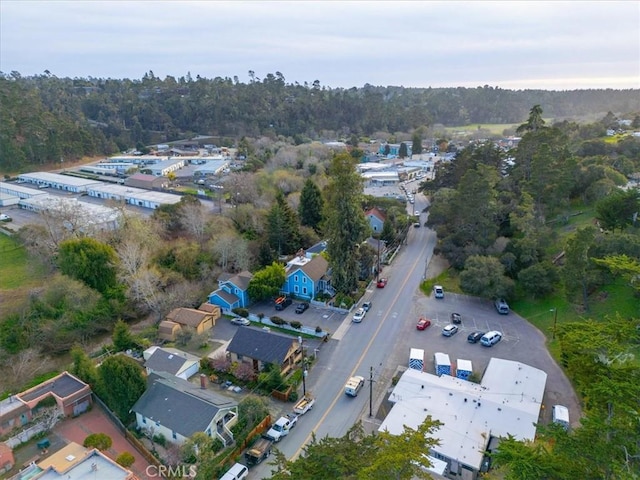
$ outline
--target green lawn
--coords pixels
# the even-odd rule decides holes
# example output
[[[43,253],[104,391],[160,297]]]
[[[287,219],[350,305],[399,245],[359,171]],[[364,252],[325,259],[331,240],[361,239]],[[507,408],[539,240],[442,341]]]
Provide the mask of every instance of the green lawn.
[[[19,288],[34,280],[28,265],[27,251],[11,238],[3,234],[0,234],[0,290],[9,290]]]

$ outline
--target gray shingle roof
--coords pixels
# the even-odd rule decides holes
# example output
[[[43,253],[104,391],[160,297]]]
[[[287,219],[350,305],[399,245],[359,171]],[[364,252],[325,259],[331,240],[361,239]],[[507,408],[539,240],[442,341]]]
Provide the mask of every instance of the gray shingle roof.
[[[223,397],[184,380],[166,373],[153,373],[148,378],[148,388],[132,408],[132,411],[137,413],[174,431],[188,438],[195,433],[205,431],[220,409],[226,409],[236,406],[237,402]]]
[[[295,340],[290,336],[249,327],[239,328],[226,349],[233,353],[276,365],[281,365],[284,361],[292,345]]]
[[[145,363],[144,366],[156,372],[159,371],[166,372],[175,375],[182,367],[188,359],[177,354],[166,351],[158,347]]]

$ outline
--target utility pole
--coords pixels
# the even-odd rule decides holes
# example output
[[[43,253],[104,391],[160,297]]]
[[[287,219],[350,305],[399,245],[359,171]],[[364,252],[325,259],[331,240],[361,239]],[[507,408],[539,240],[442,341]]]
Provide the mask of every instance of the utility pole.
[[[557,316],[557,307],[553,309],[554,313],[554,319],[553,328],[552,339],[555,339],[556,334]]]
[[[302,366],[303,370],[302,374],[303,392],[303,396],[307,395],[306,394],[306,387],[307,365],[306,358],[304,353],[303,338],[304,337],[300,336],[298,338],[301,347],[302,357]]]
[[[369,381],[370,385],[369,406],[369,417],[373,416],[372,415],[372,405],[373,385],[373,368],[371,365],[370,370],[370,377]]]

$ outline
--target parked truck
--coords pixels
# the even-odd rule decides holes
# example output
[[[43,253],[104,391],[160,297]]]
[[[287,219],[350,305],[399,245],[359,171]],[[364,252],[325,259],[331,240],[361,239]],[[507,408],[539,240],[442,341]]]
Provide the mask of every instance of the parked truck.
[[[285,436],[294,428],[296,424],[298,419],[298,415],[291,415],[287,414],[287,415],[280,417],[267,432],[266,437],[274,442],[278,442]]]
[[[315,402],[315,398],[310,394],[308,393],[301,398],[296,404],[293,409],[294,413],[299,414],[297,415],[302,415],[311,410]]]
[[[247,465],[250,466],[256,465],[260,463],[270,455],[272,446],[273,443],[271,439],[265,436],[261,436],[245,453],[245,460]]]
[[[354,376],[349,379],[345,385],[345,389],[344,390],[346,395],[354,397],[358,395],[359,390],[364,386],[365,381],[364,377],[360,376]]]

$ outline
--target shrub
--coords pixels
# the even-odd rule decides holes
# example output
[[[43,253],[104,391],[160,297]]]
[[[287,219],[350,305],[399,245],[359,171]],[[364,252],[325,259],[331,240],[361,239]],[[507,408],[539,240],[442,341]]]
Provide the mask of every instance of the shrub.
[[[135,458],[130,452],[126,451],[119,454],[116,458],[116,462],[123,467],[126,468],[130,467],[135,461]]]
[[[264,320],[265,314],[263,312],[259,312],[261,313],[258,313],[258,317],[261,323],[262,323],[263,318]]]
[[[210,365],[213,370],[217,372],[228,373],[231,368],[231,364],[230,360],[226,356],[225,354],[215,356],[210,362]]]
[[[280,317],[276,316],[274,316],[270,319],[273,324],[278,325],[283,325],[287,322]]]
[[[315,331],[317,333],[318,333],[322,332],[322,328],[320,326],[316,326]]]
[[[237,315],[241,317],[248,318],[249,314],[249,310],[245,308],[238,307],[233,309],[232,308],[232,312]]]
[[[252,364],[245,362],[241,362],[233,369],[233,375],[240,380],[247,381],[251,381],[255,380],[256,376],[255,372],[253,368]]]
[[[290,326],[296,329],[300,329],[302,325],[301,322],[294,320],[292,321],[289,322]]]
[[[82,445],[87,448],[96,448],[101,451],[109,449],[112,445],[112,439],[107,435],[103,433],[94,433],[96,434],[91,434],[86,437]]]
[[[162,434],[158,434],[153,436],[153,441],[159,445],[165,447],[167,442],[166,439],[166,437]]]

